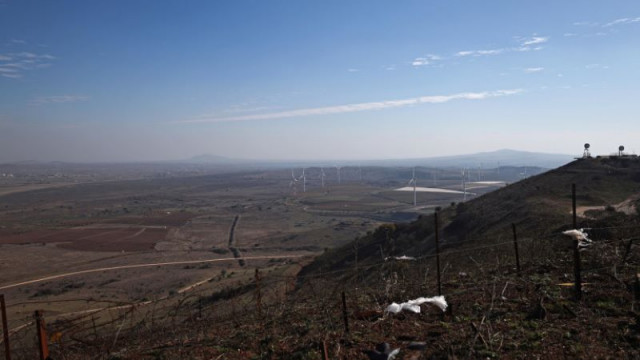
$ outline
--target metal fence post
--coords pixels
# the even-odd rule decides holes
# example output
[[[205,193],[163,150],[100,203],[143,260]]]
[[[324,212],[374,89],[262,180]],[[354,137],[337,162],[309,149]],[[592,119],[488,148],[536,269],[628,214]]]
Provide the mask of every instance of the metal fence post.
[[[38,335],[38,346],[39,350],[40,360],[49,360],[49,353],[47,339],[47,335],[45,325],[45,321],[41,311],[36,310],[35,313],[36,326],[36,330]]]
[[[346,296],[344,290],[341,295],[342,299],[343,313],[343,318],[345,330],[345,333],[349,334],[348,312],[347,314]]]
[[[512,222],[513,238],[515,253],[516,261],[517,273],[520,274],[520,264],[518,247],[517,238],[516,225],[513,223]]]
[[[11,360],[10,345],[9,341],[8,322],[6,312],[6,307],[4,295],[0,293],[0,305],[2,321],[3,337],[4,341],[5,353],[5,360]]]

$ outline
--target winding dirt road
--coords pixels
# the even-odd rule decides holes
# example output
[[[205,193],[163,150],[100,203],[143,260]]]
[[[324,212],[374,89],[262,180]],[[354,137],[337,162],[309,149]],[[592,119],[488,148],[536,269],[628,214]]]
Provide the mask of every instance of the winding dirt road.
[[[167,262],[151,263],[127,265],[90,269],[66,273],[44,277],[12,284],[0,286],[0,290],[7,289],[40,282],[64,278],[72,276],[85,274],[106,271],[149,267],[160,266],[181,265],[207,263],[230,261],[237,261],[237,258],[232,257],[230,258],[225,258],[201,260],[178,261],[172,262]],[[243,260],[266,260],[273,259],[296,258],[302,257],[305,255],[288,255],[286,256],[262,256],[244,257]]]
[[[235,231],[237,227],[237,225],[240,219],[240,215],[236,215],[232,223],[229,233],[228,247],[234,256],[238,261],[240,266],[244,266],[245,262],[242,258],[242,256],[238,248],[236,248],[235,243]]]

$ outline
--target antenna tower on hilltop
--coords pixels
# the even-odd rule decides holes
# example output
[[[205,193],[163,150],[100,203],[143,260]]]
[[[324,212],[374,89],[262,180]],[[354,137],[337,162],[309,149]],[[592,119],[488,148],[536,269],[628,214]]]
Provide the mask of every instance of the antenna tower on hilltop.
[[[584,146],[583,158],[589,158],[591,157],[590,150],[589,152],[590,145],[589,143],[585,143]]]

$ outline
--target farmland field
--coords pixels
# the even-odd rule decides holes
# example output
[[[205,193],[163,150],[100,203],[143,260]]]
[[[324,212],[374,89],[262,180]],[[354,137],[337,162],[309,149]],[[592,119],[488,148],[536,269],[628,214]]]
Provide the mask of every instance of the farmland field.
[[[406,169],[364,169],[365,179],[351,175],[346,168],[341,183],[334,178],[328,178],[324,187],[318,179],[318,168],[308,170],[309,179],[306,185],[291,182],[290,170],[250,171],[199,176],[145,177],[132,176],[128,179],[57,184],[11,184],[11,190],[0,194],[0,292],[6,294],[11,328],[16,329],[28,322],[34,310],[43,309],[54,318],[89,313],[98,309],[137,305],[142,311],[156,311],[161,304],[173,304],[186,295],[210,294],[244,286],[251,281],[257,268],[271,276],[285,276],[293,278],[302,266],[327,249],[339,246],[374,229],[383,222],[412,220],[422,213],[429,213],[437,206],[445,206],[461,200],[460,194],[436,193],[418,193],[418,207],[412,205],[412,192],[393,191],[405,182]],[[456,190],[457,180],[442,180],[440,186]],[[103,315],[96,320],[108,321]]]

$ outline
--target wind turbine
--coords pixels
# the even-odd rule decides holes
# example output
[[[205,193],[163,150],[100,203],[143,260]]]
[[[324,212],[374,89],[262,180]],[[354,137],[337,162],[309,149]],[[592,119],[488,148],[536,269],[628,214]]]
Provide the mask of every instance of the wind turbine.
[[[336,167],[337,170],[338,184],[341,184],[341,180],[340,171],[341,167],[337,166]]]
[[[306,181],[305,168],[303,168],[302,172],[302,176],[301,176],[303,183],[303,192],[306,193]]]
[[[325,178],[326,176],[323,168],[321,166],[321,180],[322,188],[326,187],[325,186]]]
[[[417,180],[415,174],[415,168],[414,166],[413,171],[412,178],[410,179],[408,184],[411,185],[413,185],[413,205],[416,206],[417,204],[417,198],[416,194],[417,189],[416,188],[417,184]]]
[[[466,201],[466,194],[467,196],[466,187],[466,168],[463,168],[462,173],[462,178],[463,196],[463,202]]]
[[[294,196],[297,195],[297,183],[298,179],[296,178],[294,174],[294,170],[292,168],[291,173],[292,179],[290,183],[290,188],[292,188],[293,194]]]

